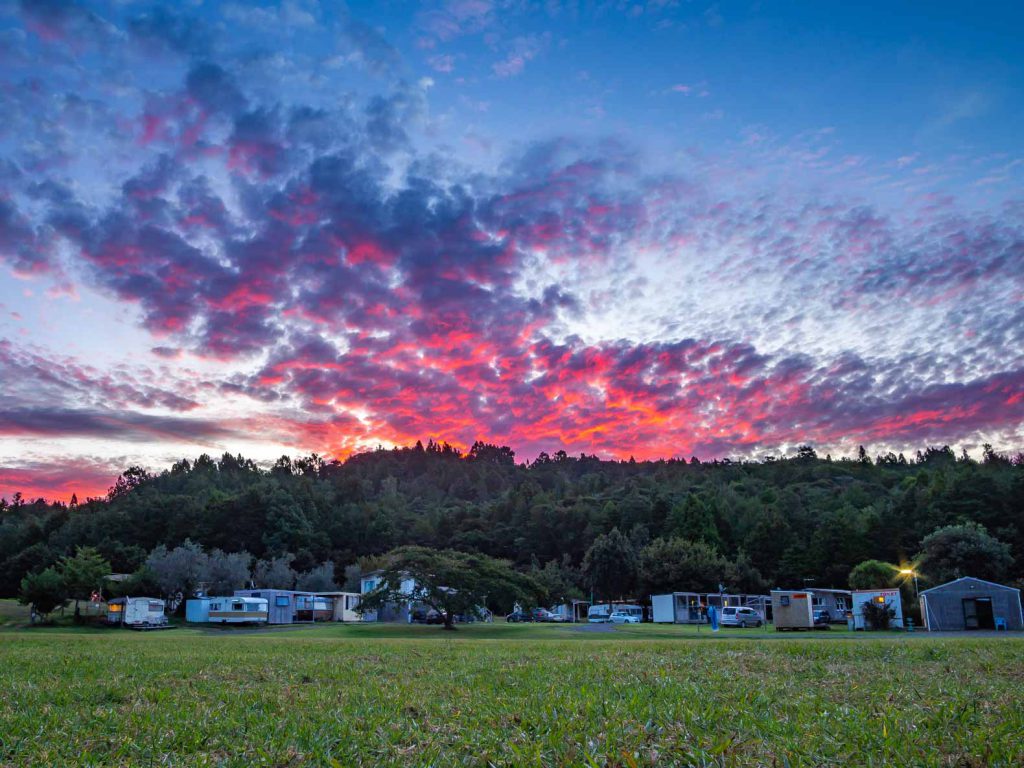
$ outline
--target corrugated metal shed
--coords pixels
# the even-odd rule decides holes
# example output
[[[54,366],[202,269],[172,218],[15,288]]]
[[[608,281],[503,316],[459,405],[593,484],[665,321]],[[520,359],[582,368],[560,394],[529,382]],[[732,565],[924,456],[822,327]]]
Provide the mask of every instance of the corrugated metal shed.
[[[923,620],[928,631],[940,631],[1005,628],[1011,630],[1024,630],[1020,590],[1007,586],[972,577],[964,577],[921,592],[920,601]]]

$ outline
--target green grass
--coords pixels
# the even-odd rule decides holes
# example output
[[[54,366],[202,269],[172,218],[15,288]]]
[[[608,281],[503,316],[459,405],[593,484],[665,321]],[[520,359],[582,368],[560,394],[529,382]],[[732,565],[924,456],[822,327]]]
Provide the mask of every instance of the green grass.
[[[0,766],[99,765],[206,765],[210,766],[387,765],[837,765],[1021,765],[1024,760],[1024,638],[1015,636],[987,639],[831,634],[788,636],[736,632],[698,635],[690,628],[640,625],[603,633],[576,632],[564,627],[496,624],[444,632],[437,627],[329,626],[240,634],[184,629],[141,634],[124,630],[68,631],[63,628],[0,630]]]
[[[21,626],[29,624],[30,616],[29,607],[21,605],[14,599],[0,599],[0,627],[7,628]]]

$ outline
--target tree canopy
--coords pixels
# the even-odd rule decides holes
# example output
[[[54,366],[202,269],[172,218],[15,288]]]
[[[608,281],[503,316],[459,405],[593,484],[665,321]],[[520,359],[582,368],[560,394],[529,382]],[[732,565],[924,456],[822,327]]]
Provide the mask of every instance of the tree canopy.
[[[359,609],[364,612],[379,610],[392,603],[420,603],[438,612],[441,616],[446,629],[454,629],[455,617],[460,614],[475,614],[488,603],[503,603],[507,608],[515,600],[538,601],[544,596],[539,583],[528,575],[516,571],[506,562],[483,555],[447,550],[437,550],[416,546],[398,548],[388,555],[376,588],[362,598]]]
[[[509,561],[518,571],[544,571],[549,581],[568,580],[557,592],[589,596],[591,587],[583,568],[585,556],[598,539],[616,530],[638,557],[658,539],[702,542],[727,560],[726,577],[745,571],[748,585],[846,587],[852,567],[866,560],[900,563],[931,552],[918,567],[923,582],[936,583],[954,571],[1013,582],[1024,576],[1024,458],[989,453],[975,462],[942,445],[902,456],[823,458],[808,445],[795,458],[758,461],[606,461],[556,450],[528,464],[518,463],[510,450],[480,442],[465,455],[450,445],[428,440],[427,445],[357,454],[340,463],[315,455],[281,459],[264,468],[241,456],[184,458],[160,473],[129,468],[105,498],[82,499],[74,506],[17,497],[0,503],[0,596],[17,596],[23,578],[74,556],[77,547],[92,547],[117,573],[134,573],[158,550],[163,556],[190,541],[204,551],[251,556],[251,577],[259,586],[293,587],[299,576],[334,562],[337,578],[377,567],[377,560],[394,548],[411,545],[481,554]],[[949,567],[950,557],[921,542],[938,529],[977,523],[998,544]],[[639,563],[602,587],[611,596],[644,597]]]

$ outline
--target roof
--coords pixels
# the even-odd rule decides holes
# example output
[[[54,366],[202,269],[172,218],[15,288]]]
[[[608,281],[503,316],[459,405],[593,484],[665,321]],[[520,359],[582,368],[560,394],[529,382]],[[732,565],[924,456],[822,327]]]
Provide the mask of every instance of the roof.
[[[923,595],[947,588],[957,583],[967,581],[981,584],[998,589],[1009,591],[1020,592],[1020,589],[973,577],[962,577],[923,591],[919,594]]]

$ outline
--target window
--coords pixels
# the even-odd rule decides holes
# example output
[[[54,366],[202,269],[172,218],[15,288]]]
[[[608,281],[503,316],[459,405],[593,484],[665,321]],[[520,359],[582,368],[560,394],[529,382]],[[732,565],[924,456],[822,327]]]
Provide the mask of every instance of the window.
[[[280,595],[275,597],[275,606],[282,607],[288,607],[290,604],[290,600],[289,596],[285,595]]]
[[[821,597],[815,596],[813,599],[812,604],[814,608],[823,608],[825,605],[825,600]]]
[[[835,599],[836,607],[838,611],[844,611],[848,610],[848,604],[846,596],[837,596]]]
[[[260,603],[246,603],[244,608],[248,611],[253,612],[258,612],[262,611]]]
[[[148,608],[149,612],[154,613],[162,613],[164,609],[164,606],[162,602],[154,601],[150,601],[148,604]]]
[[[232,603],[231,609],[234,611],[242,611],[245,609],[245,605],[242,601]]]
[[[221,609],[221,604],[218,602],[214,603],[210,603],[209,610],[214,611],[220,611]]]

